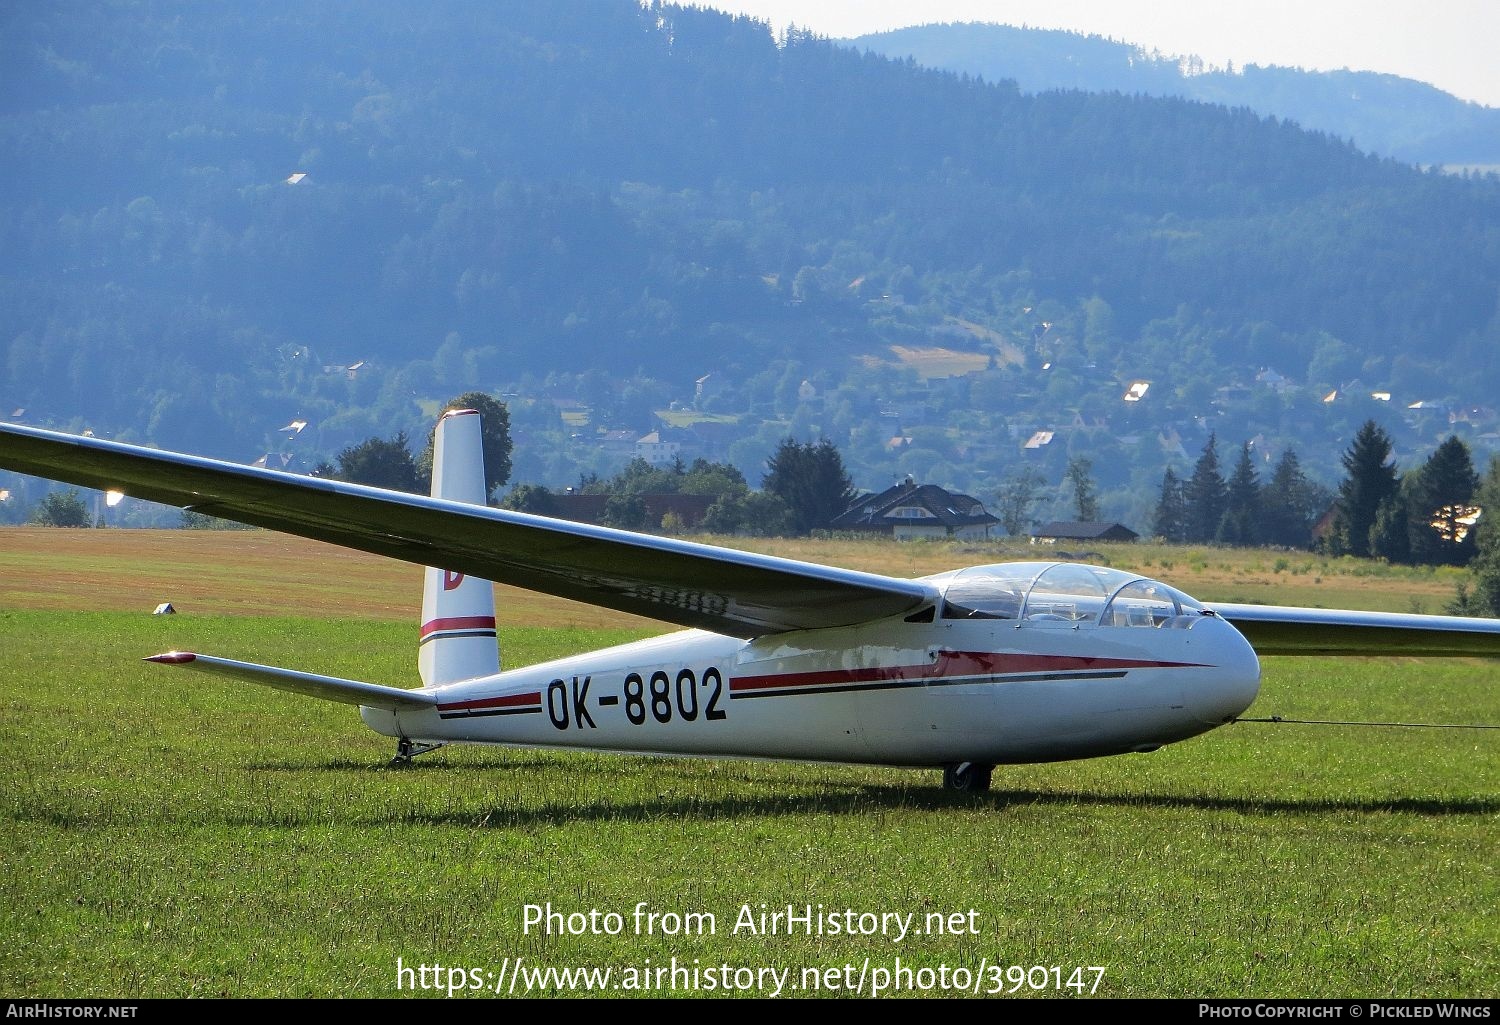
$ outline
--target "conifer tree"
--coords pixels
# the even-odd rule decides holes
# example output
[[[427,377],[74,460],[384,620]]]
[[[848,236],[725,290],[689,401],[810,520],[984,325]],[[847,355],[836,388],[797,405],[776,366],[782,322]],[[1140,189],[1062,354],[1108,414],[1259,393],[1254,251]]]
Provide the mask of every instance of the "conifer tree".
[[[1476,494],[1475,503],[1481,512],[1474,531],[1477,552],[1469,565],[1475,577],[1471,600],[1479,615],[1500,616],[1500,456],[1492,458],[1485,476]]]
[[[1099,514],[1095,485],[1091,475],[1092,471],[1092,461],[1085,457],[1076,457],[1071,459],[1065,472],[1065,477],[1072,489],[1075,507],[1076,517],[1079,522],[1097,522]]]
[[[1164,472],[1160,495],[1153,521],[1153,534],[1169,542],[1179,542],[1185,539],[1186,522],[1185,517],[1184,484],[1176,475],[1170,466]]]
[[[1407,563],[1411,561],[1408,520],[1409,514],[1405,496],[1400,487],[1382,502],[1377,511],[1375,520],[1369,532],[1369,555],[1395,563]]]
[[[1216,447],[1216,436],[1211,434],[1196,465],[1193,473],[1186,483],[1184,493],[1185,517],[1185,541],[1210,541],[1215,538],[1226,507],[1226,484],[1221,472]]]
[[[765,490],[780,497],[790,509],[796,533],[805,535],[814,529],[824,527],[836,516],[848,509],[855,496],[853,485],[837,448],[826,438],[816,443],[800,444],[790,438],[783,440],[769,462],[763,485]]]
[[[1242,447],[1235,469],[1227,485],[1225,499],[1225,511],[1218,527],[1217,538],[1220,542],[1233,545],[1251,545],[1261,542],[1260,513],[1260,486],[1257,472],[1252,459],[1250,446],[1247,441]]]
[[[1327,488],[1308,479],[1303,472],[1295,451],[1289,448],[1283,452],[1268,484],[1261,490],[1261,539],[1263,543],[1303,548],[1311,544],[1313,526],[1333,499]]]
[[[1422,565],[1467,565],[1476,552],[1475,538],[1468,522],[1475,510],[1474,496],[1479,486],[1479,478],[1474,469],[1468,446],[1456,436],[1451,436],[1438,446],[1426,462],[1402,481],[1406,508],[1410,561]]]
[[[1396,493],[1399,479],[1391,454],[1392,443],[1388,434],[1372,420],[1366,420],[1341,460],[1347,475],[1338,488],[1339,509],[1329,544],[1332,555],[1371,556],[1371,533],[1381,506]]]

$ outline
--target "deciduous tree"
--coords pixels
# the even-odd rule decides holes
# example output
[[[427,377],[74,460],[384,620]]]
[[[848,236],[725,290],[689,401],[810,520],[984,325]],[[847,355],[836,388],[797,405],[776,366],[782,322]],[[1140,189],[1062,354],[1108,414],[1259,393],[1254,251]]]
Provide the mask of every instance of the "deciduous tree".
[[[338,479],[372,486],[415,493],[422,491],[418,468],[410,452],[405,432],[401,431],[388,441],[373,437],[338,452]]]
[[[605,525],[628,530],[642,530],[647,528],[647,511],[644,499],[639,494],[618,494],[610,496],[605,504],[602,519]]]
[[[1046,481],[1040,471],[1029,465],[1023,464],[1011,472],[1002,483],[997,493],[997,514],[1007,535],[1014,537],[1024,535],[1033,522],[1031,510],[1040,497]]]
[[[542,485],[522,484],[513,488],[500,504],[502,508],[510,510],[548,516],[556,516],[558,511],[554,495],[549,489]]]
[[[496,489],[509,481],[512,465],[512,444],[509,411],[505,405],[486,393],[474,391],[461,394],[443,405],[444,410],[473,409],[480,413],[486,496],[492,496]],[[421,485],[425,489],[430,487],[435,440],[435,426],[428,436],[426,447],[417,461]]]
[[[63,491],[54,491],[47,494],[37,505],[31,516],[31,523],[42,526],[75,528],[89,527],[92,521],[86,504],[75,489],[70,489]]]

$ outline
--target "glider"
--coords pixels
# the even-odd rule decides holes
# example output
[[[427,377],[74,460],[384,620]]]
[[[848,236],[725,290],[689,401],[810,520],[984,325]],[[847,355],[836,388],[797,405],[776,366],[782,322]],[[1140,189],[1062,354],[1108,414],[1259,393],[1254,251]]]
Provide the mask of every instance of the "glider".
[[[950,790],[984,790],[995,766],[1152,751],[1236,720],[1258,696],[1261,654],[1500,656],[1500,620],[1225,604],[1206,606],[1167,584],[1111,568],[1068,562],[1021,562],[973,566],[916,579],[898,578],[486,507],[478,417],[474,410],[449,410],[438,420],[430,498],[26,427],[0,424],[0,467],[342,545],[426,566],[416,689],[382,686],[196,653],[171,651],[148,660],[357,706],[366,725],[396,740],[398,762],[452,742],[716,757],[746,757],[939,768]],[[517,669],[501,670],[492,581],[653,618],[684,629],[657,637]]]

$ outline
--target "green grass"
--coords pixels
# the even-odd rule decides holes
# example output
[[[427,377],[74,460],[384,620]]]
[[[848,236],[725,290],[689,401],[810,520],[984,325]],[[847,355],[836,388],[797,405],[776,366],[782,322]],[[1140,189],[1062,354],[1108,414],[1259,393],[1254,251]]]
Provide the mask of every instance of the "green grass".
[[[179,646],[393,684],[412,682],[414,626],[395,621],[0,611],[0,716],[10,748],[0,776],[4,820],[0,976],[10,997],[396,996],[396,961],[488,969],[517,956],[538,967],[699,964],[781,968],[871,966],[1103,965],[1102,997],[1494,997],[1500,964],[1496,732],[1242,724],[1145,756],[997,769],[993,793],[967,800],[941,792],[935,772],[465,748],[442,749],[405,771],[386,768],[391,743],[365,730],[353,709],[140,663],[141,656]],[[1250,714],[1297,718],[1500,723],[1496,667],[1474,662],[1305,660],[1269,662],[1263,697]],[[979,935],[876,937],[731,934],[738,909],[761,904],[879,912],[973,912]],[[629,914],[641,900],[657,911],[714,913],[715,935],[546,935],[522,930],[524,905]],[[537,629],[502,631],[508,663],[520,664],[640,635],[620,630]]]

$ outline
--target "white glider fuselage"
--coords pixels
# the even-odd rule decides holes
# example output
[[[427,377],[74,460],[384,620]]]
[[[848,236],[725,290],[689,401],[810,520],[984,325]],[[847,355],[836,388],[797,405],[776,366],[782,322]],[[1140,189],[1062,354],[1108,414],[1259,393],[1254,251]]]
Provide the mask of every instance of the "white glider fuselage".
[[[1168,585],[1110,567],[1064,562],[1018,562],[973,566],[917,579],[897,578],[487,507],[478,414],[449,409],[435,428],[432,495],[416,496],[12,425],[0,425],[0,467],[181,506],[427,566],[418,661],[423,687],[411,690],[187,652],[170,652],[148,660],[357,706],[369,727],[397,739],[398,762],[448,742],[680,755],[782,759],[943,768],[945,786],[967,791],[989,786],[991,766],[1149,751],[1234,721],[1258,696],[1261,655],[1500,657],[1500,620],[1234,604],[1206,607]],[[491,581],[650,617],[686,630],[532,666],[501,672]]]
[[[1026,763],[1145,751],[1205,732],[1236,717],[1254,701],[1260,681],[1259,660],[1239,632],[1218,617],[1184,609],[1172,617],[1114,614],[1101,621],[1098,607],[1072,621],[1047,612],[1029,619],[904,617],[852,627],[781,633],[749,641],[693,629],[433,689],[436,707],[390,710],[363,707],[364,721],[380,733],[421,743],[461,742],[687,755],[753,757],[914,766]],[[1044,564],[1011,564],[1031,576]]]

